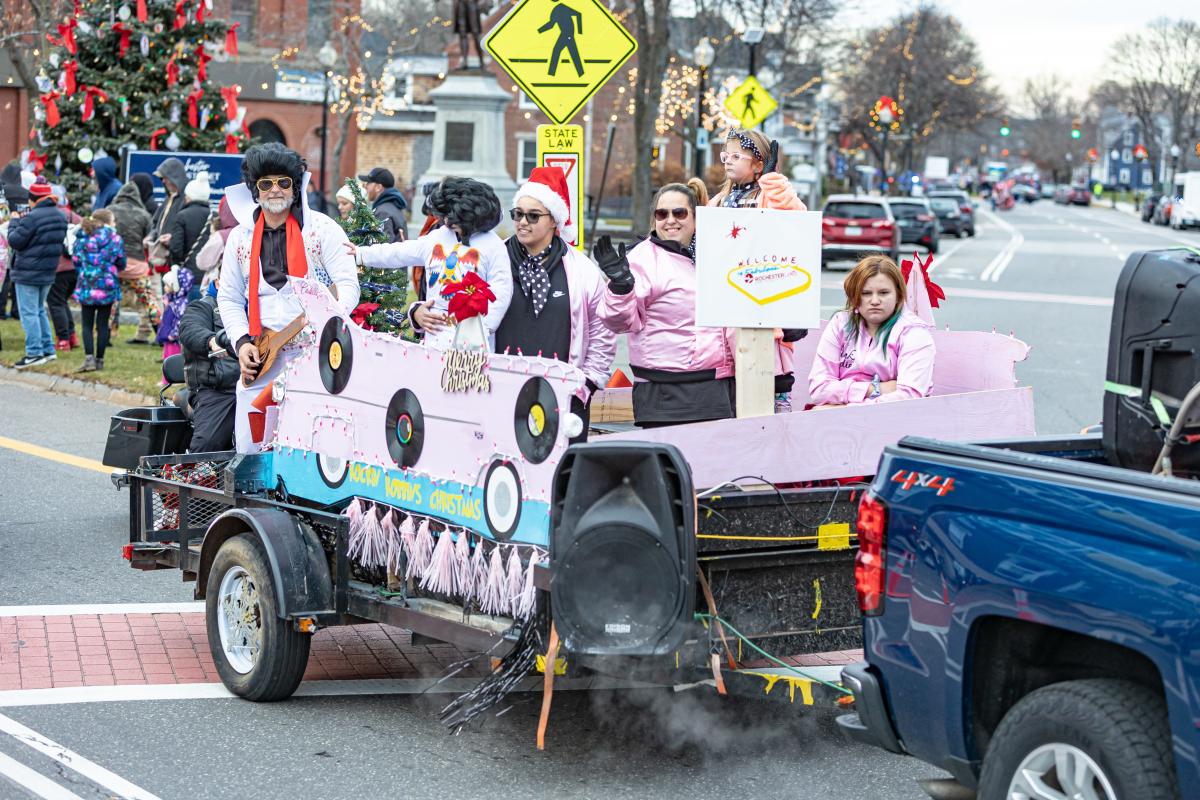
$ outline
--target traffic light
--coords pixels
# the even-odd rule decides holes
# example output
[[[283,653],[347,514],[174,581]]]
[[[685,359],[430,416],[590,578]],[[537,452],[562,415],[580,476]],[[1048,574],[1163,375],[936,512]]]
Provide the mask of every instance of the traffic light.
[[[1006,137],[1010,135],[1011,131],[1007,118],[1002,123],[999,132],[1002,137]]]
[[[1077,118],[1072,121],[1071,139],[1080,139],[1082,135],[1081,126],[1081,121]]]

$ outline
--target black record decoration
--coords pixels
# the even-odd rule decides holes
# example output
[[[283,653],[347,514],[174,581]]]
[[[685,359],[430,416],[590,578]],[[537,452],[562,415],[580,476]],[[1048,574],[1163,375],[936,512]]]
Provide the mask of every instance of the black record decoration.
[[[320,341],[319,358],[319,371],[322,382],[327,391],[336,395],[344,390],[349,380],[353,362],[353,344],[351,334],[345,321],[337,316],[329,319],[323,329]]]
[[[543,377],[529,378],[518,393],[514,414],[515,437],[521,453],[534,465],[545,461],[551,453],[559,430],[559,415],[556,398],[550,383]]]
[[[420,457],[424,439],[424,420],[421,406],[415,394],[407,389],[401,389],[394,394],[388,406],[385,421],[385,435],[389,453],[397,465],[406,468],[414,467]]]

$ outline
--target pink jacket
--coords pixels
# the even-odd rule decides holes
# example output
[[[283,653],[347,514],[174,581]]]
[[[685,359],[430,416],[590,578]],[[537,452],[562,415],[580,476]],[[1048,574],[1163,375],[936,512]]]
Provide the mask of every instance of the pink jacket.
[[[935,349],[930,326],[906,308],[892,328],[885,351],[867,333],[865,325],[860,325],[857,338],[851,339],[846,330],[849,312],[841,311],[834,315],[825,328],[815,354],[809,378],[810,401],[815,405],[889,402],[928,396],[932,388]],[[877,375],[882,382],[894,380],[898,383],[895,391],[868,400],[872,381]]]
[[[696,327],[695,322],[696,277],[694,264],[688,257],[669,252],[646,239],[628,252],[628,261],[635,280],[634,290],[624,295],[615,294],[606,287],[597,311],[604,325],[612,332],[628,334],[629,358],[633,366],[676,372],[684,372],[714,369],[718,379],[733,375],[733,359],[722,328]]]

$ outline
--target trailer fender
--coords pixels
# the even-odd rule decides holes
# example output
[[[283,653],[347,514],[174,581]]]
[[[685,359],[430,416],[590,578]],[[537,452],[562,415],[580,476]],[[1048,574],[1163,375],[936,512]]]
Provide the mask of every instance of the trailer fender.
[[[222,544],[230,538],[245,533],[254,534],[262,543],[268,557],[278,604],[278,616],[283,619],[298,616],[332,613],[334,609],[333,586],[326,554],[313,530],[295,517],[283,511],[272,509],[232,509],[218,516],[211,525],[202,543],[195,594],[196,599],[204,599],[210,568]]]

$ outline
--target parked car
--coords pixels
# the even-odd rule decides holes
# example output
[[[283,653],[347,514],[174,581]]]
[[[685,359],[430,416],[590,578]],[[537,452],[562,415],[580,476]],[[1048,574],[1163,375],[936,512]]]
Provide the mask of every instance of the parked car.
[[[1182,173],[1175,179],[1179,195],[1173,206],[1169,219],[1171,228],[1179,230],[1200,225],[1200,172]]]
[[[1022,201],[1028,203],[1035,203],[1041,196],[1039,191],[1034,185],[1019,183],[1012,187],[1012,193],[1015,200]]]
[[[900,243],[896,221],[888,202],[885,198],[860,195],[831,195],[822,210],[822,258],[839,257],[855,258],[868,253],[882,253],[898,260]]]
[[[958,202],[955,198],[933,196],[928,198],[932,210],[937,218],[940,232],[957,237],[963,236],[966,230],[965,219],[960,210]]]
[[[1152,220],[1154,224],[1161,225],[1168,225],[1170,221],[1172,208],[1175,198],[1170,193],[1163,193],[1159,198]]]
[[[901,245],[911,243],[924,245],[931,254],[938,251],[939,223],[928,199],[917,197],[908,198],[889,198],[888,203],[899,227]]]
[[[1092,198],[1092,192],[1087,186],[1071,186],[1068,198],[1068,203],[1075,205],[1089,206]]]
[[[1143,222],[1152,222],[1159,200],[1159,196],[1151,193],[1146,196],[1141,207],[1140,215]]]
[[[944,191],[932,192],[928,195],[931,200],[936,197],[948,197],[957,201],[960,213],[963,219],[962,226],[968,236],[974,236],[976,231],[975,222],[975,212],[976,204],[965,191]]]
[[[1068,185],[1059,185],[1056,190],[1054,198],[1055,203],[1065,205],[1070,203],[1071,187]]]
[[[1054,199],[1058,188],[1056,184],[1047,183],[1041,185],[1040,192],[1040,196],[1044,199]]]

